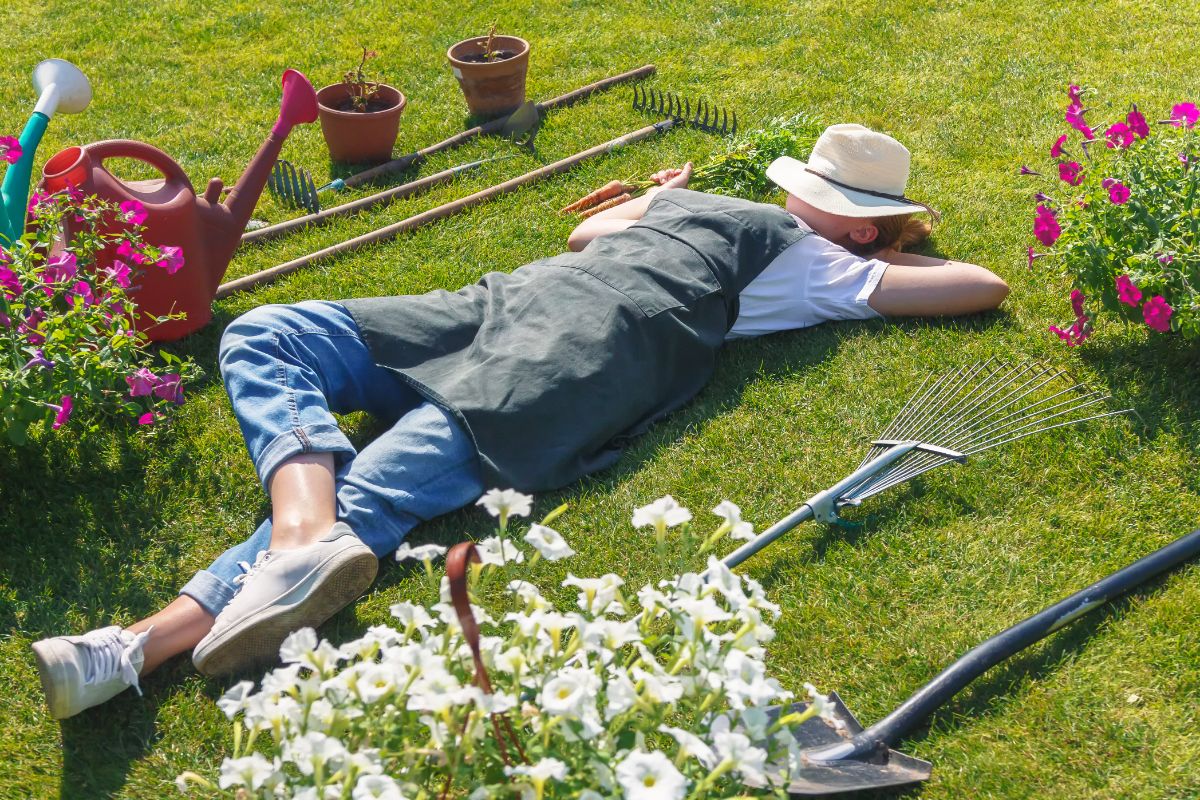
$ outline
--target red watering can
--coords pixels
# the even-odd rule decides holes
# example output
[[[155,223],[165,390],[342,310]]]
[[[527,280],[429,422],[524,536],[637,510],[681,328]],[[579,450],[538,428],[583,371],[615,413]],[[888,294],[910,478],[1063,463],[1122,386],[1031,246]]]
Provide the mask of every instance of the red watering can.
[[[146,143],[127,140],[110,140],[64,150],[46,162],[42,182],[44,191],[55,192],[73,186],[85,193],[118,203],[136,199],[146,210],[144,238],[149,245],[180,247],[184,265],[173,272],[155,265],[146,265],[131,295],[139,308],[137,326],[155,341],[173,341],[199,329],[212,319],[211,303],[284,142],[294,125],[317,120],[317,94],[306,76],[288,68],[282,76],[283,94],[279,116],[269,135],[223,204],[220,200],[224,183],[218,178],[211,178],[202,197],[198,197],[187,175],[169,155]],[[163,178],[144,181],[122,181],[105,168],[106,159],[127,158],[144,162],[160,172]],[[154,324],[152,317],[184,311],[187,318]],[[108,266],[115,255],[108,251],[97,258],[97,268]]]

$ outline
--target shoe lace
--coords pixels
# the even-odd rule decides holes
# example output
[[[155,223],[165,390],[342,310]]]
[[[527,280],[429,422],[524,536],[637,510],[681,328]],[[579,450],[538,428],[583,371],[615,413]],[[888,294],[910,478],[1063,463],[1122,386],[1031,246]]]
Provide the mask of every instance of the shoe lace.
[[[109,680],[119,672],[121,679],[126,685],[133,686],[138,695],[142,694],[138,680],[138,674],[132,660],[135,654],[140,654],[143,645],[153,630],[153,626],[138,634],[130,634],[127,642],[122,629],[115,627],[92,631],[83,635],[84,654],[84,683],[90,685]]]
[[[250,579],[266,565],[274,554],[268,550],[263,550],[258,552],[255,560],[252,564],[246,561],[242,561],[238,562],[238,566],[243,570],[243,574],[234,577],[233,582],[240,586]]]

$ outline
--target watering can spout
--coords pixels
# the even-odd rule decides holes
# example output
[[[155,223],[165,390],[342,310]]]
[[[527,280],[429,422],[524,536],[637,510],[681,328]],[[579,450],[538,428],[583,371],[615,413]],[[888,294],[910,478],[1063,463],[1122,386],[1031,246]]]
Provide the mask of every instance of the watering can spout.
[[[249,219],[287,136],[295,125],[316,121],[318,115],[316,93],[312,85],[301,72],[288,68],[283,74],[282,83],[283,89],[280,112],[270,134],[231,191],[224,205],[230,215],[234,229],[230,231],[232,250],[240,242],[240,235]]]
[[[87,108],[92,96],[91,86],[85,75],[74,65],[62,59],[47,59],[36,66],[33,72],[33,84],[40,97],[19,139],[21,154],[17,162],[10,165],[0,186],[0,239],[11,243],[20,238],[24,228],[28,197],[28,192],[35,152],[47,128],[50,118],[56,113],[77,114]]]

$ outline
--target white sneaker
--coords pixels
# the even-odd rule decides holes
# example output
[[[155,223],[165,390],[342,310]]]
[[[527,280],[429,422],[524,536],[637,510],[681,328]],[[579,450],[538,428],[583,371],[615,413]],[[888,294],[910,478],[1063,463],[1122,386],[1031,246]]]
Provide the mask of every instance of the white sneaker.
[[[55,719],[64,719],[108,700],[132,685],[141,696],[138,674],[144,662],[142,647],[152,629],[135,635],[117,626],[111,626],[76,636],[62,636],[45,639],[32,644],[43,688],[51,714]]]
[[[192,656],[197,670],[206,675],[224,675],[278,659],[279,646],[291,632],[303,627],[317,627],[363,593],[373,580],[378,568],[378,561],[368,546],[361,542],[348,525],[338,522],[323,540],[301,548],[261,551],[253,565],[243,564],[247,574],[240,576],[241,589],[217,617],[211,630],[197,645]]]

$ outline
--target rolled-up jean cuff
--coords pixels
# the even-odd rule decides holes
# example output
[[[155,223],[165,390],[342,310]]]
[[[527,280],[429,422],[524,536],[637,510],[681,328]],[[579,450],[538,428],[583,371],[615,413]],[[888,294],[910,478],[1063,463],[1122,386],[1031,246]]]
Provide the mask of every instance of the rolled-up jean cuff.
[[[299,454],[317,452],[330,452],[344,456],[354,456],[357,452],[346,436],[336,425],[317,424],[295,427],[279,434],[264,447],[256,460],[255,467],[264,489],[269,491],[268,482],[272,474],[284,461]]]
[[[190,597],[203,607],[205,611],[214,617],[226,606],[235,594],[235,587],[225,582],[208,570],[200,570],[180,589],[179,594]]]

